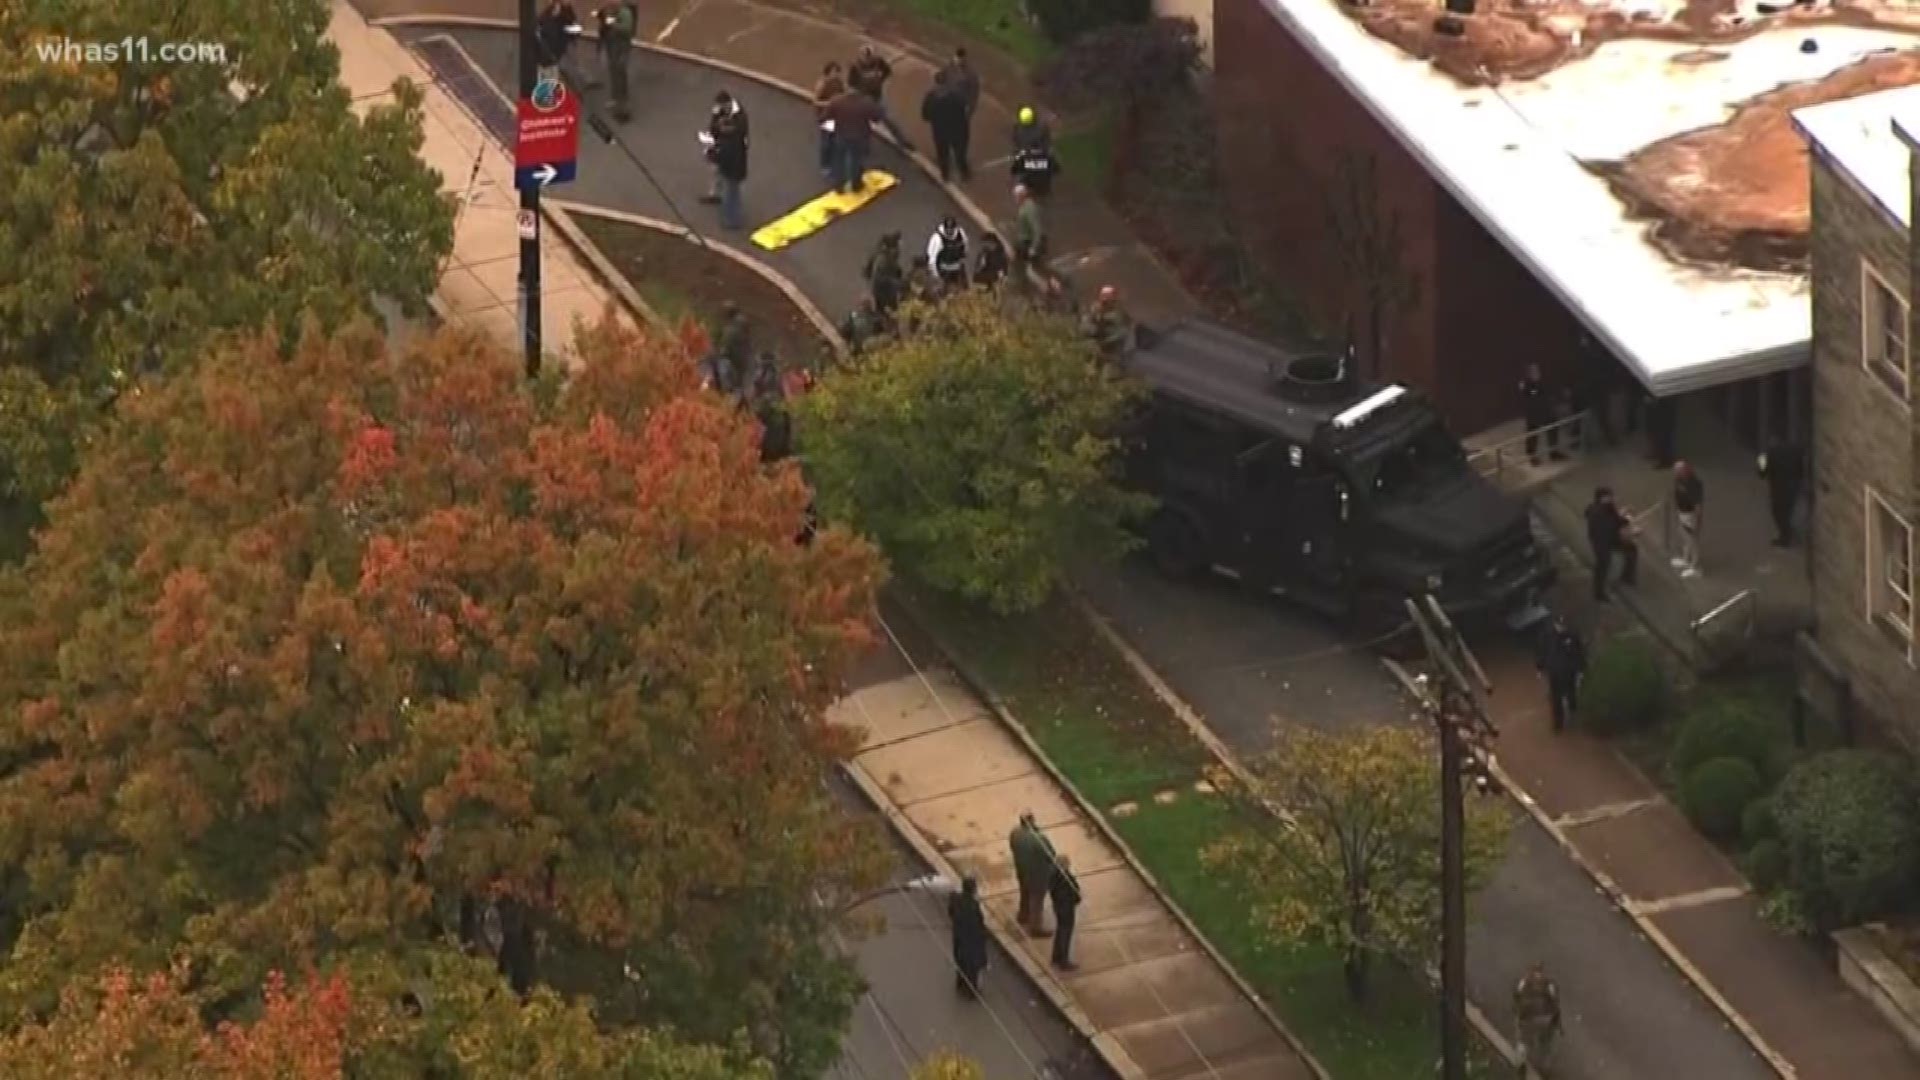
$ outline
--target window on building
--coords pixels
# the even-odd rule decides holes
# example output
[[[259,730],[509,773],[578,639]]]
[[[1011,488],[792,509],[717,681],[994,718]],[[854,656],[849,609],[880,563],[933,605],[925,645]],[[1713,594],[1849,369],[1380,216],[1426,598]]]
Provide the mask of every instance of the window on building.
[[[1867,491],[1867,593],[1869,618],[1891,636],[1911,657],[1914,640],[1914,538],[1912,525],[1869,487]]]
[[[1863,260],[1861,295],[1862,331],[1861,356],[1866,368],[1904,402],[1909,398],[1908,302]]]

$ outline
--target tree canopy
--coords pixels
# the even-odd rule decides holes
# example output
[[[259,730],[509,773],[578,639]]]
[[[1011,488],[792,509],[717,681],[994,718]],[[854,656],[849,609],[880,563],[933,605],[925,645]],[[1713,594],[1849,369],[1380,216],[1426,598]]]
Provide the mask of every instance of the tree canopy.
[[[276,326],[290,339],[308,312],[335,327],[379,295],[416,306],[430,293],[451,240],[452,213],[437,175],[419,160],[421,95],[408,86],[358,116],[338,77],[338,51],[323,37],[332,10],[326,0],[283,0],[267,9],[237,0],[41,0],[0,8],[0,414],[0,497],[30,507],[60,488],[101,405],[140,377],[196,359],[210,332]],[[112,64],[59,56],[61,44],[117,42],[144,39],[149,48]],[[205,42],[223,47],[225,59],[162,60],[162,42]]]
[[[590,994],[604,1023],[669,1025],[697,1042],[737,1045],[799,1076],[829,1059],[859,982],[823,941],[839,902],[872,887],[884,868],[876,836],[850,827],[821,782],[853,739],[823,718],[852,660],[869,644],[879,558],[864,542],[831,527],[799,545],[809,495],[794,466],[761,464],[755,422],[697,385],[686,344],[608,325],[581,335],[577,375],[528,387],[513,361],[473,335],[448,331],[392,356],[380,335],[361,324],[335,336],[314,332],[289,351],[267,336],[219,348],[178,378],[120,399],[117,418],[50,515],[34,553],[0,581],[0,946],[0,1014],[53,1010],[69,978],[187,964],[209,1017],[247,1007],[272,970],[376,970],[391,981],[428,978],[441,941],[497,956],[512,983]]]
[[[1202,854],[1212,867],[1243,875],[1264,929],[1278,942],[1319,941],[1343,956],[1349,991],[1357,1000],[1367,996],[1370,964],[1381,957],[1419,967],[1431,959],[1440,935],[1440,783],[1438,753],[1432,733],[1411,726],[1383,725],[1337,735],[1297,726],[1280,731],[1275,746],[1252,765],[1254,787],[1249,791],[1223,777],[1221,787],[1252,810],[1260,825],[1217,842]],[[1469,888],[1476,887],[1499,860],[1511,822],[1504,806],[1492,798],[1468,797],[1466,865]]]
[[[1132,542],[1125,525],[1147,509],[1146,501],[1119,486],[1114,435],[1136,400],[1136,385],[1099,359],[1098,351],[1069,320],[1024,306],[1007,307],[988,294],[970,294],[905,313],[906,334],[874,343],[857,362],[829,373],[799,405],[796,424],[801,451],[825,517],[854,524],[878,542],[898,569],[935,587],[1007,612],[1031,609],[1046,599],[1076,563],[1119,556]]]

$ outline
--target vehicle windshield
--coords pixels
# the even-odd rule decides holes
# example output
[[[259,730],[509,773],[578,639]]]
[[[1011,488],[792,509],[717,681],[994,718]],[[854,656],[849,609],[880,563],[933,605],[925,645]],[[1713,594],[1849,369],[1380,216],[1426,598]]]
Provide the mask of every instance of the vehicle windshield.
[[[1426,426],[1410,440],[1395,446],[1370,463],[1372,474],[1370,489],[1373,497],[1390,499],[1413,492],[1461,471],[1465,466],[1465,455],[1458,442],[1438,422]]]

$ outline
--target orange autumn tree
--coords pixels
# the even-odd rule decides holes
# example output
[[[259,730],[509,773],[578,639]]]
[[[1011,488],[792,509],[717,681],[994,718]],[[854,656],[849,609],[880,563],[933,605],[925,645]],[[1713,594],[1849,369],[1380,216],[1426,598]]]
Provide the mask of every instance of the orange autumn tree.
[[[793,467],[761,465],[754,422],[697,386],[684,343],[604,326],[581,335],[582,370],[569,381],[526,386],[513,361],[469,334],[445,332],[398,356],[370,329],[309,336],[287,357],[269,340],[226,348],[168,386],[123,400],[115,428],[50,514],[33,555],[0,585],[0,903],[11,962],[0,970],[0,1015],[51,1010],[66,982],[122,963],[143,971],[189,962],[210,1011],[248,1003],[271,969],[374,963],[411,971],[444,939],[495,957],[511,983],[590,995],[607,1025],[667,1024],[696,1041],[743,1046],[797,1076],[825,1066],[859,984],[825,939],[838,901],[873,886],[883,864],[874,836],[848,826],[821,783],[851,741],[822,716],[868,636],[880,565],[871,547],[836,529],[797,545],[809,495]]]

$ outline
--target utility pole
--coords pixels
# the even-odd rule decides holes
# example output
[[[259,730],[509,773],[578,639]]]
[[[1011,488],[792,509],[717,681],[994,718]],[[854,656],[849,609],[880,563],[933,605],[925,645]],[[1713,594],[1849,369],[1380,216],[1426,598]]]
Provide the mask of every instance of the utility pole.
[[[520,236],[519,306],[523,335],[526,374],[529,379],[537,378],[540,372],[542,352],[542,316],[540,248],[537,231],[523,229]],[[535,0],[518,0],[519,48],[519,101],[531,100],[540,81],[541,55]],[[523,216],[537,223],[540,219],[541,184],[523,184],[520,188],[520,207]]]
[[[1466,933],[1464,780],[1469,774],[1483,791],[1491,781],[1491,740],[1498,734],[1484,708],[1484,698],[1492,689],[1489,679],[1440,605],[1430,594],[1420,603],[1408,598],[1406,604],[1412,623],[1424,640],[1433,672],[1414,676],[1390,659],[1384,663],[1420,703],[1437,730],[1441,757],[1442,840],[1441,847],[1443,901],[1441,975],[1441,1029],[1443,1080],[1466,1080]]]

